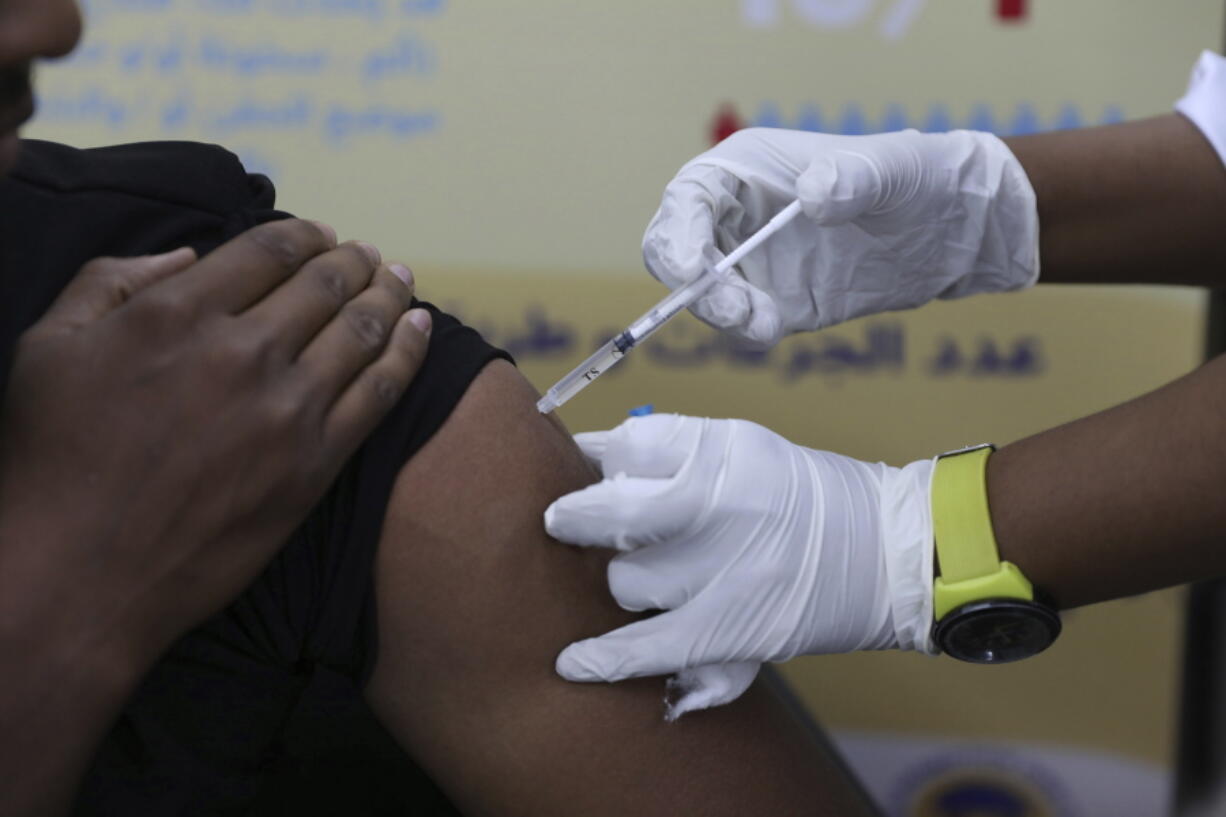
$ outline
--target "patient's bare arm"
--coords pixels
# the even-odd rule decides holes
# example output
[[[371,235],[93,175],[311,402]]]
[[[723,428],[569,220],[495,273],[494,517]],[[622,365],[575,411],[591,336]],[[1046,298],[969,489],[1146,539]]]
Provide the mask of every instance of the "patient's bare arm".
[[[486,366],[442,429],[402,470],[387,514],[377,565],[380,656],[368,693],[374,709],[395,736],[468,815],[615,815],[740,814],[866,815],[874,813],[828,751],[816,743],[764,689],[754,689],[730,706],[689,715],[672,725],[663,720],[664,680],[657,678],[607,685],[568,684],[553,673],[555,654],[572,641],[604,632],[633,618],[613,603],[605,582],[606,554],[555,543],[544,533],[540,516],[551,500],[597,479],[559,423],[534,411],[535,391],[509,364],[499,361]]]

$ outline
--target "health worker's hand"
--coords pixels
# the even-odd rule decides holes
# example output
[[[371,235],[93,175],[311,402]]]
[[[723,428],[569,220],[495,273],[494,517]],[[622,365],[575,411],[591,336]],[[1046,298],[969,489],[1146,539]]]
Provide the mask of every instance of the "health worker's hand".
[[[740,131],[684,165],[664,191],[663,200],[643,239],[643,256],[650,274],[675,290],[724,257],[797,197],[805,211],[738,264],[740,276],[716,285],[690,308],[702,321],[758,344],[773,344],[789,333],[827,327],[859,316],[920,306],[930,300],[1017,289],[1033,285],[1039,276],[1038,225],[1035,193],[1022,167],[1005,144],[992,134],[970,131],[930,134],[908,131],[866,136],[836,136],[778,129],[757,128]]]
[[[608,568],[609,587],[618,604],[630,611],[667,611],[566,648],[557,658],[556,671],[567,680],[590,682],[672,674],[669,717],[734,700],[751,684],[761,662],[786,660],[797,655],[897,648],[931,652],[932,540],[929,504],[930,460],[919,461],[900,469],[801,447],[752,422],[667,415],[632,418],[610,431],[576,435],[580,447],[603,469],[604,481],[556,500],[544,513],[547,531],[562,542],[618,549]]]
[[[409,311],[412,295],[407,268],[384,265],[371,245],[336,242],[332,229],[293,219],[256,227],[198,261],[190,248],[155,257],[96,260],[86,265],[44,316],[18,339],[0,419],[0,638],[81,660],[103,653],[138,672],[182,632],[224,606],[255,577],[334,479],[344,462],[407,388],[425,357],[430,323],[426,310]]]

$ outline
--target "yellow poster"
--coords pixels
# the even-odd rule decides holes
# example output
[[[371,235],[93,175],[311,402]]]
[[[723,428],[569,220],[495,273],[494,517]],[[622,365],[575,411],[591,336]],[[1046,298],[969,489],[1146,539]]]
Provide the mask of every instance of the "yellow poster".
[[[739,126],[760,125],[853,134],[899,129],[979,128],[1007,135],[1120,121],[1168,112],[1200,50],[1220,46],[1224,6],[1217,0],[1077,0],[739,0],[460,2],[453,0],[92,0],[85,4],[89,34],[75,56],[42,72],[39,117],[27,135],[85,145],[152,139],[190,139],[222,143],[277,183],[281,208],[334,224],[344,236],[366,239],[415,268],[421,294],[460,315],[513,353],[530,379],[542,390],[665,293],[642,270],[638,243],[666,182],[681,164]],[[802,444],[899,464],[969,443],[1009,441],[1133,397],[1192,369],[1202,356],[1203,295],[1190,289],[1041,287],[1026,293],[935,304],[911,313],[882,315],[791,340],[766,353],[739,349],[688,317],[680,318],[559,412],[573,431],[612,426],[632,407],[753,419]],[[974,813],[1151,815],[1165,807],[1172,753],[1180,629],[1180,596],[1171,591],[1072,613],[1058,645],[1032,662],[989,669],[895,653],[800,659],[783,670],[806,705],[841,736],[850,758],[893,816],[942,817],[967,791],[1032,809]]]

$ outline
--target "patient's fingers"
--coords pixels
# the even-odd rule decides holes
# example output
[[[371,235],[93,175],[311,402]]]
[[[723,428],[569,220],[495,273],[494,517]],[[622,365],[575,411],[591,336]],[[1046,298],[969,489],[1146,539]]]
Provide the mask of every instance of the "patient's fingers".
[[[291,360],[353,299],[367,287],[380,264],[379,253],[373,246],[348,242],[312,258],[294,275],[245,312],[241,319],[253,321],[273,335],[272,343]]]
[[[218,248],[183,273],[160,285],[171,291],[162,297],[173,297],[193,306],[199,314],[215,310],[237,314],[263,298],[266,294],[297,273],[310,260],[336,247],[336,237],[331,228],[307,221],[293,219],[266,223],[249,230]]]
[[[427,352],[432,325],[430,313],[423,309],[413,309],[402,316],[396,324],[387,347],[377,359],[361,371],[347,386],[332,408],[325,422],[324,439],[348,451],[370,432],[390,407],[401,398],[423,363]]]
[[[377,270],[369,285],[337,311],[298,355],[298,363],[310,376],[315,388],[335,400],[359,372],[382,354],[397,322],[411,305],[413,293],[385,266]]]

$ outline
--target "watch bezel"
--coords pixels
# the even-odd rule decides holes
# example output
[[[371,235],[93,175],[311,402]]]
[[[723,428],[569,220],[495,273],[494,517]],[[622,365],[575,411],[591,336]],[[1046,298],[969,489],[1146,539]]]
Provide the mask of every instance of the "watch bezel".
[[[935,625],[933,637],[947,655],[961,661],[980,664],[1004,664],[1026,659],[1046,650],[1059,636],[1063,625],[1058,614],[1052,607],[1040,602],[1017,599],[984,599],[965,604],[949,612]],[[994,655],[987,647],[965,643],[966,625],[980,622],[985,617],[1003,615],[1039,625],[1041,632],[1036,631],[1039,637],[1024,649],[1004,656]]]

